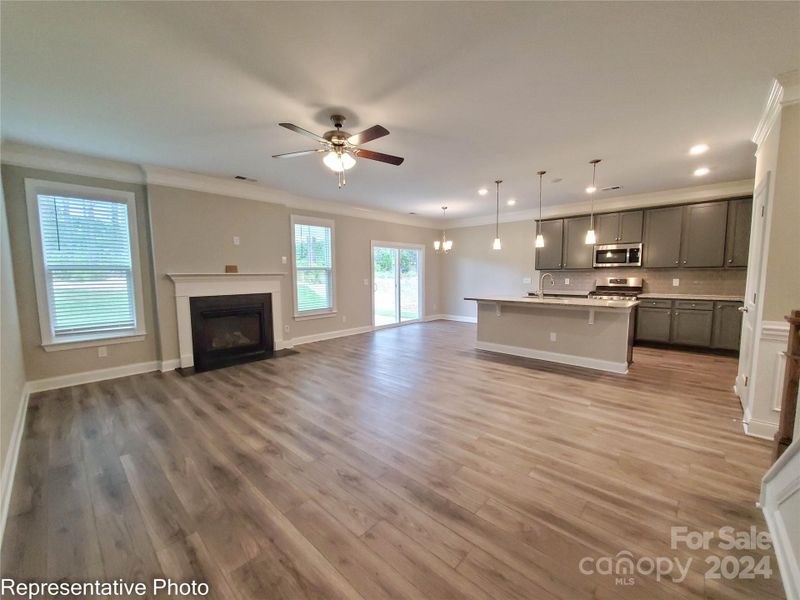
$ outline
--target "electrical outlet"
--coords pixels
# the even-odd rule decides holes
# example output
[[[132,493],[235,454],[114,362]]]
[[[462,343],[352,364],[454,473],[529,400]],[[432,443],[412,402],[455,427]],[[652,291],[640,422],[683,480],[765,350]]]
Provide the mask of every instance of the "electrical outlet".
[[[565,278],[564,280],[564,284],[566,285],[570,285],[570,278]]]
[[[346,315],[342,315],[342,322],[345,323],[347,322],[347,317]]]
[[[281,259],[282,264],[287,264],[287,258],[286,256],[282,256]]]
[[[679,278],[673,278],[672,281],[672,286],[674,287],[678,287],[679,285]]]
[[[235,246],[239,246],[240,244],[240,237],[238,236],[234,236],[233,239],[233,243]]]
[[[290,329],[290,327],[289,325],[285,325],[284,327],[284,331],[285,333],[289,333]]]
[[[532,281],[530,277],[526,277],[522,279],[523,284],[531,284],[531,280]]]
[[[433,310],[436,310],[437,309],[437,305],[435,302],[433,305]]]
[[[363,285],[365,286],[369,286],[369,280],[368,278],[364,278],[363,281]]]
[[[550,332],[549,336],[550,342],[556,342],[557,340],[557,336],[556,332]]]
[[[106,346],[101,346],[99,347],[98,348],[98,357],[102,358],[108,356],[108,350]]]

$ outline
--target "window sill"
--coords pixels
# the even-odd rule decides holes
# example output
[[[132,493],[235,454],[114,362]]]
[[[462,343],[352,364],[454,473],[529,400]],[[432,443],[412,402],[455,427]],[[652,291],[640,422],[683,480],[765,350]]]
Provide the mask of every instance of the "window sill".
[[[309,320],[316,319],[336,317],[337,311],[333,310],[322,313],[304,314],[294,314],[294,320],[297,321]]]
[[[45,351],[49,352],[84,348],[138,342],[145,340],[146,332],[142,330],[128,333],[122,333],[117,332],[109,334],[101,335],[96,334],[80,336],[70,336],[62,339],[49,341],[41,345]]]

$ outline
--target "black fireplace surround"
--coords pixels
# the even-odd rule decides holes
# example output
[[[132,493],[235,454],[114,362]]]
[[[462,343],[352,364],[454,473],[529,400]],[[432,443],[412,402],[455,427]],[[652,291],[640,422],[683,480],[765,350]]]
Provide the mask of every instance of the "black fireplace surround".
[[[274,352],[274,339],[272,319],[272,294],[242,294],[238,295],[206,296],[190,298],[190,308],[195,372],[200,372],[271,357]]]

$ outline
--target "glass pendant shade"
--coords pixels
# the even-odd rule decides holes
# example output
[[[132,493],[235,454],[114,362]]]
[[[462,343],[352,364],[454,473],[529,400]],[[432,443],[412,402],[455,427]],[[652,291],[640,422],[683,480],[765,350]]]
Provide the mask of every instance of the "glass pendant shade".
[[[543,170],[536,173],[539,175],[539,219],[536,223],[536,227],[537,233],[535,240],[535,248],[543,248],[545,244],[543,236],[541,233],[542,209],[542,184],[543,176],[547,172]]]
[[[493,250],[501,250],[501,242],[499,237],[495,238],[492,247]]]
[[[444,250],[445,252],[449,252],[452,248],[453,244],[453,240],[445,240],[444,245]]]
[[[324,164],[334,172],[340,172],[351,169],[356,164],[356,160],[349,154],[345,152],[338,154],[336,151],[328,152],[323,159]]]
[[[596,235],[594,229],[589,229],[586,234],[585,243],[588,244],[592,245],[596,244]]]
[[[593,166],[592,185],[586,188],[587,193],[589,193],[591,197],[591,206],[590,227],[586,234],[585,241],[586,245],[592,245],[596,244],[596,236],[593,219],[594,215],[594,194],[597,190],[596,183],[596,171],[597,165],[602,159],[595,159],[589,162]]]
[[[542,248],[545,246],[544,239],[542,234],[537,234],[535,242],[535,247],[538,248]]]
[[[441,244],[440,240],[435,240],[434,243],[434,249],[437,251],[439,251],[441,246]]]

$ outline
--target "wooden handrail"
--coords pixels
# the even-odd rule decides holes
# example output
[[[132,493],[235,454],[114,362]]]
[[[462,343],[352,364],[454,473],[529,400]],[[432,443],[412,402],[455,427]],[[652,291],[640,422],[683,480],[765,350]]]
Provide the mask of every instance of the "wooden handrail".
[[[773,462],[778,459],[785,450],[791,443],[795,432],[793,432],[797,408],[798,390],[800,379],[800,310],[793,310],[791,314],[785,317],[790,326],[787,350],[785,354],[786,360],[782,394],[781,407],[778,430],[775,435],[774,440]]]

